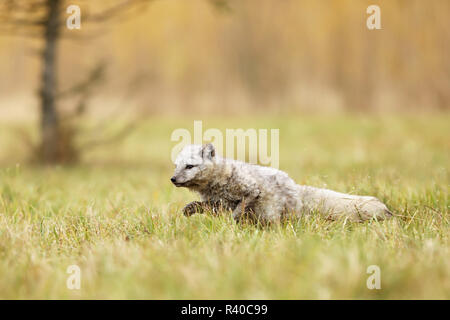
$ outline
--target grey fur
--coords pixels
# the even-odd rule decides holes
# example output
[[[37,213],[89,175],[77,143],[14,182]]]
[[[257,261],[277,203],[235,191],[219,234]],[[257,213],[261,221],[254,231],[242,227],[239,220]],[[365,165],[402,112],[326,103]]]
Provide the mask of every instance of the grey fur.
[[[171,179],[174,184],[179,187],[186,187],[200,194],[201,202],[196,201],[189,204],[182,210],[186,216],[196,212],[200,213],[209,208],[216,213],[219,209],[232,210],[234,219],[239,220],[245,214],[249,214],[259,220],[266,222],[276,221],[291,214],[298,216],[305,214],[319,213],[330,219],[347,218],[351,221],[362,221],[374,218],[379,220],[393,216],[387,207],[375,197],[351,195],[308,186],[298,185],[284,172],[273,168],[260,166],[216,156],[213,144],[204,145],[189,145],[184,148],[177,157],[175,163],[176,167],[174,175]]]

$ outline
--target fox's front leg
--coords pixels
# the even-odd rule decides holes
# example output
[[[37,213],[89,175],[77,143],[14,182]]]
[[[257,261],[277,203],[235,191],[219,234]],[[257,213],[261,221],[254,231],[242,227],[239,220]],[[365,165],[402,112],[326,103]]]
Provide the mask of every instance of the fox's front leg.
[[[218,213],[222,207],[221,203],[219,202],[205,201],[193,201],[185,206],[183,209],[183,214],[186,216],[190,216],[196,213],[200,213],[201,214],[205,212],[206,211],[210,211],[214,214]]]
[[[259,194],[259,190],[256,190],[250,194],[242,199],[243,200],[239,201],[236,207],[233,211],[233,219],[238,222],[241,218],[246,212],[248,207],[258,198]]]

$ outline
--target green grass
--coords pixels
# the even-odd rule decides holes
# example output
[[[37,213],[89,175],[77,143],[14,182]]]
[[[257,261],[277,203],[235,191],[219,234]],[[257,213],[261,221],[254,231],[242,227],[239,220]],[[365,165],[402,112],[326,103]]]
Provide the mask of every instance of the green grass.
[[[0,298],[47,298],[218,299],[222,298],[245,299],[314,299],[321,298],[344,299],[369,299],[450,298],[449,205],[448,197],[450,152],[450,117],[446,115],[363,117],[343,116],[318,117],[215,119],[204,121],[204,128],[280,128],[280,168],[288,172],[297,182],[344,192],[373,195],[383,200],[398,216],[390,221],[358,223],[331,222],[319,217],[308,217],[265,228],[248,225],[236,225],[229,216],[212,217],[204,214],[186,218],[179,213],[184,204],[195,199],[196,195],[169,184],[173,166],[170,162],[170,150],[176,144],[170,141],[170,134],[175,128],[184,127],[192,130],[193,119],[175,120],[160,118],[144,120],[126,140],[90,151],[79,166],[44,168],[25,163],[26,149],[12,132],[19,125],[1,123],[0,128],[0,247]],[[67,266],[77,264],[82,270],[81,290],[67,290]],[[369,290],[366,286],[368,265],[378,265],[381,269],[381,290]],[[29,126],[27,130],[34,134],[35,130]]]

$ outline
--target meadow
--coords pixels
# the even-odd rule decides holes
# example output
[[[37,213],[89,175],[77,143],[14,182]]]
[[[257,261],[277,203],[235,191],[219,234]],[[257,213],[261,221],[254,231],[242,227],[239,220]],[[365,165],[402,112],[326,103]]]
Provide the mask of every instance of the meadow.
[[[218,217],[207,215],[183,216],[180,211],[186,203],[197,199],[196,195],[184,189],[176,188],[169,181],[173,171],[170,153],[175,143],[170,141],[171,132],[177,128],[193,129],[193,119],[151,117],[138,122],[134,131],[122,141],[88,150],[79,165],[44,167],[27,162],[27,148],[17,135],[17,128],[25,128],[33,137],[38,130],[31,124],[1,122],[0,127],[0,299],[347,299],[450,299],[449,211],[450,116],[445,114],[362,116],[341,114],[326,116],[211,118],[204,120],[204,128],[280,128],[280,167],[299,183],[351,193],[378,196],[397,216],[390,221],[355,223],[344,221],[329,221],[319,216],[308,216],[267,227],[235,223],[227,212]],[[66,285],[69,265],[79,265],[81,272],[81,289],[69,290]],[[369,290],[366,285],[369,265],[378,265],[381,271],[381,289]]]

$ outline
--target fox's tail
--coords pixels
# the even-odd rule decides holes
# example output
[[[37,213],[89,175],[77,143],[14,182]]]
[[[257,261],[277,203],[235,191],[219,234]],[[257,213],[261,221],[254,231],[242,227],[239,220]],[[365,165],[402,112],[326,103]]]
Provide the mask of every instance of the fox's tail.
[[[337,192],[330,190],[317,188],[306,186],[300,186],[299,191],[302,201],[302,205],[306,206],[310,211],[314,211],[324,215],[329,219],[336,220],[343,218],[349,219],[351,221],[363,221],[373,219],[382,220],[390,218],[395,215],[387,208],[385,204],[375,197],[351,195]]]

